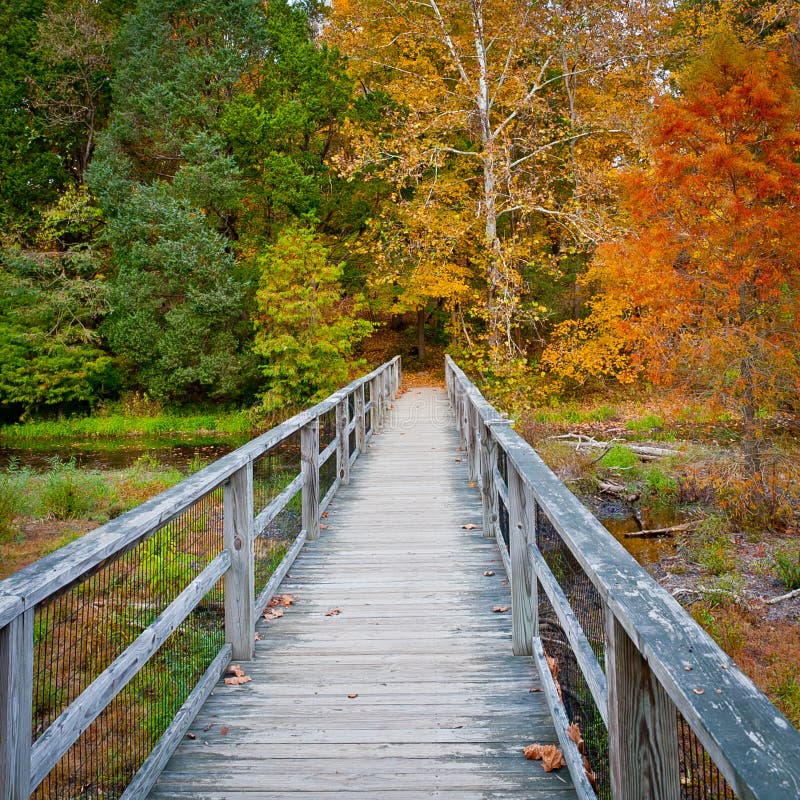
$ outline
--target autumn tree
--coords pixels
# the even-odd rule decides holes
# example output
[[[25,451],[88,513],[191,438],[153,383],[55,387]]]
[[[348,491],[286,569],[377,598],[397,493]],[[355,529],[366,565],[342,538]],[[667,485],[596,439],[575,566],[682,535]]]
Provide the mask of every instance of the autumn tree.
[[[397,186],[397,201],[424,207],[433,222],[451,211],[453,176],[464,182],[458,210],[480,230],[480,247],[468,265],[484,286],[485,326],[493,361],[515,357],[522,348],[516,331],[528,311],[521,302],[529,269],[548,246],[540,232],[549,224],[580,237],[592,236],[592,183],[578,176],[581,147],[593,137],[614,135],[602,115],[584,114],[583,92],[596,93],[609,76],[640,61],[644,40],[654,28],[647,14],[658,15],[647,5],[611,2],[599,4],[533,4],[516,0],[426,0],[422,2],[373,0],[356,3],[335,2],[331,34],[350,59],[364,92],[385,91],[395,100],[378,133],[354,129],[351,148],[339,157],[340,166],[350,170],[369,164]]]
[[[261,369],[268,382],[263,400],[266,410],[272,411],[294,402],[306,403],[320,399],[346,382],[354,346],[372,330],[371,322],[356,318],[353,302],[343,298],[339,282],[342,266],[331,261],[328,252],[309,227],[287,227],[260,260],[261,271],[257,301],[255,351],[261,358]]]
[[[652,167],[629,173],[624,181],[632,229],[627,237],[600,250],[596,270],[604,288],[596,303],[623,301],[614,330],[627,341],[631,357],[653,380],[707,392],[717,401],[735,407],[742,421],[744,458],[752,476],[761,473],[760,441],[764,414],[784,403],[795,403],[800,381],[798,293],[800,286],[800,94],[792,82],[785,58],[777,54],[746,48],[730,31],[723,31],[714,38],[681,79],[679,95],[662,99],[652,117]]]

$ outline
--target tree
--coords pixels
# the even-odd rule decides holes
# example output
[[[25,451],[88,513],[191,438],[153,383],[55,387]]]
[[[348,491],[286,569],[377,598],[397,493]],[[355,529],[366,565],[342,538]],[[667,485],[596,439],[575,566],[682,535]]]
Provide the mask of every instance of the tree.
[[[718,402],[735,406],[742,420],[744,456],[751,476],[761,473],[760,443],[763,414],[783,403],[795,403],[800,380],[798,293],[800,286],[800,94],[792,82],[786,60],[778,54],[746,48],[729,30],[714,36],[680,82],[680,95],[661,99],[652,121],[652,167],[632,172],[624,179],[632,228],[630,235],[598,252],[597,274],[602,282],[602,296],[626,300],[616,329],[627,341],[633,358],[652,379],[706,391]]]
[[[445,176],[458,173],[471,191],[464,193],[462,213],[469,211],[481,229],[481,248],[469,266],[482,277],[488,343],[494,362],[521,352],[516,329],[532,310],[521,305],[526,275],[546,247],[541,231],[550,223],[583,239],[592,232],[593,182],[581,178],[579,165],[583,145],[597,135],[614,135],[600,115],[585,113],[584,94],[597,96],[603,83],[607,89],[616,70],[639,60],[642,42],[653,28],[649,4],[535,4],[513,0],[491,2],[450,0],[366,0],[357,4],[341,0],[333,5],[335,40],[351,59],[365,92],[385,89],[396,103],[377,135],[363,129],[354,130],[350,149],[337,157],[342,168],[352,170],[371,164],[396,185],[400,203],[415,198],[429,208],[446,204],[452,186]]]
[[[339,285],[342,267],[329,261],[327,249],[318,242],[311,228],[288,227],[282,232],[277,241],[261,259],[261,276],[257,300],[255,352],[263,358],[261,368],[268,381],[263,403],[269,412],[295,402],[306,403],[320,399],[347,381],[353,347],[373,329],[372,323],[355,318],[353,303],[343,299]]]

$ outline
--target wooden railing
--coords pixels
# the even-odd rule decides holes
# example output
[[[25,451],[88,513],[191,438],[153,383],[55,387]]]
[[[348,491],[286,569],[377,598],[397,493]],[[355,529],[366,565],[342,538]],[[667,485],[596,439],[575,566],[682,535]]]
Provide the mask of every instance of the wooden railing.
[[[655,582],[557,478],[505,419],[490,405],[451,358],[446,358],[446,378],[450,399],[469,454],[470,479],[481,489],[484,513],[484,535],[497,538],[511,584],[513,652],[535,657],[568,766],[581,798],[612,797],[616,800],[677,800],[682,797],[793,800],[800,798],[800,734],[666,591]],[[594,750],[596,762],[607,758],[607,782],[597,781],[600,764],[584,759],[587,747],[580,752],[568,731],[581,703],[590,705],[607,730],[607,743]],[[565,661],[577,663],[578,678],[563,677]],[[568,656],[551,655],[555,640]],[[549,615],[545,634],[544,607]]]
[[[232,659],[247,661],[253,657],[255,624],[305,541],[319,537],[320,517],[339,485],[349,480],[349,468],[381,423],[400,382],[401,360],[397,357],[140,506],[0,582],[0,796],[5,800],[28,798],[81,737],[140,672],[184,621],[216,592],[224,609],[224,644],[218,646],[176,715],[152,750],[134,766],[136,775],[115,776],[110,796],[123,790],[125,799],[145,796],[201,705]],[[144,608],[148,615],[115,658],[95,669],[94,677],[75,688],[69,670],[63,686],[47,691],[56,714],[43,731],[33,729],[34,699],[45,696],[36,680],[55,680],[41,648],[56,625],[64,625],[65,611],[45,616],[44,610],[68,593],[90,607],[85,623],[72,626],[69,641],[84,662],[94,655],[91,646],[78,647],[75,637],[96,635],[96,626],[117,624],[116,617],[101,617],[102,609],[113,605],[115,593],[126,596],[124,609],[136,615]],[[254,583],[254,542],[284,512],[299,492],[301,496],[302,529],[258,595]],[[300,432],[300,473],[281,477],[288,484],[261,509],[254,508],[253,464]],[[187,554],[175,553],[176,544],[168,539],[176,520],[186,520],[180,529],[186,536],[212,529],[219,518],[217,544],[213,536]],[[336,475],[325,495],[320,497],[320,468],[331,458],[336,458]],[[334,438],[320,451],[320,420],[335,414]],[[54,787],[48,796],[70,796],[65,788]],[[156,575],[153,571],[168,557],[173,560]],[[105,746],[94,735],[86,747]],[[69,667],[75,672],[85,669],[83,662]],[[131,594],[131,586],[146,587],[138,594]],[[97,584],[97,575],[111,576]],[[126,716],[122,708],[114,719]]]

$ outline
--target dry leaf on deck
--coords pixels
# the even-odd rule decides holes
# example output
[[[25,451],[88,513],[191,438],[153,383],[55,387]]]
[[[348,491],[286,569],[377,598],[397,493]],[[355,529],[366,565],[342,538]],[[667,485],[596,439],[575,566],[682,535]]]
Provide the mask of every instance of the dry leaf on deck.
[[[350,699],[354,699],[358,697],[358,694],[356,693],[352,693],[347,695],[347,697]]]
[[[561,751],[554,745],[547,745],[533,744],[524,748],[523,752],[526,758],[533,760],[541,760],[544,771],[549,772],[560,768],[566,765]]]
[[[226,685],[241,685],[252,681],[252,677],[244,675],[240,676],[228,677],[223,680]]]
[[[471,523],[469,523],[462,526],[462,529],[467,530],[474,530],[478,528],[479,526],[475,524]]]
[[[272,620],[277,619],[284,616],[284,611],[280,609],[272,608],[267,608],[261,616],[266,620]]]
[[[483,573],[484,576],[490,577],[495,575],[495,572],[492,570],[485,570]]]
[[[222,735],[226,735],[229,731],[229,726],[227,725],[223,725],[220,730],[220,734]]]
[[[509,606],[497,605],[492,607],[492,611],[495,613],[503,613],[508,611],[509,610]]]
[[[335,608],[325,613],[327,614],[324,615],[330,617],[339,615],[341,613],[340,609],[336,608]]]

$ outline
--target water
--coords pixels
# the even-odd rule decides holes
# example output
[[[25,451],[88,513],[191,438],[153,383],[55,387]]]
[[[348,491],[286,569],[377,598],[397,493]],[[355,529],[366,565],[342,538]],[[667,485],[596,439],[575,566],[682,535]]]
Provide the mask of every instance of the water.
[[[144,456],[162,465],[184,468],[199,460],[205,463],[213,461],[230,452],[250,439],[248,435],[228,437],[189,436],[179,437],[134,437],[64,440],[41,440],[26,442],[24,446],[0,447],[0,469],[5,469],[12,463],[40,472],[50,469],[55,458],[65,461],[74,460],[77,466],[87,469],[108,470],[124,469],[131,466]]]
[[[581,499],[607,529],[640,564],[654,563],[665,557],[673,555],[676,549],[674,537],[668,535],[651,537],[628,537],[623,534],[646,529],[657,529],[679,524],[685,520],[677,514],[674,509],[657,506],[643,508],[636,511],[624,501],[592,495]]]

